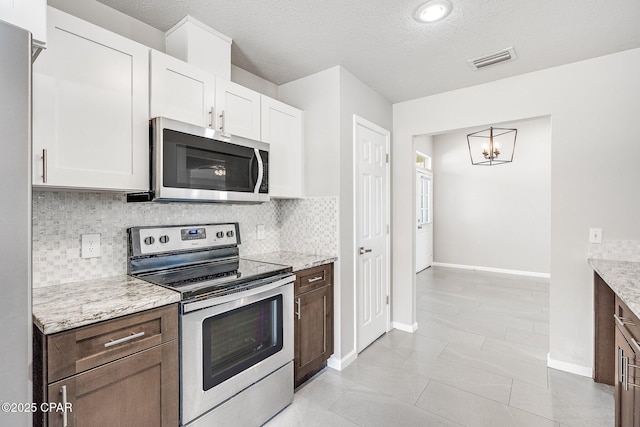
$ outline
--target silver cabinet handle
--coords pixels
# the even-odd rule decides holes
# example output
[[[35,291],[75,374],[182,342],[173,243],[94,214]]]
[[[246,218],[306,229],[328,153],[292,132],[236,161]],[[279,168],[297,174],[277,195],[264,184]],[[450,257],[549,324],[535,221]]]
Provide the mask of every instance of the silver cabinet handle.
[[[363,254],[372,252],[372,249],[365,249],[364,247],[360,247],[359,250],[359,254]]]
[[[67,386],[63,385],[60,390],[62,397],[62,404],[64,409],[62,412],[62,419],[63,427],[67,427],[68,425],[67,404]]]
[[[103,345],[106,348],[119,344],[135,339],[141,337],[145,335],[145,331],[137,333],[132,333],[131,335],[115,340],[111,340]]]
[[[308,279],[308,283],[312,283],[323,279],[323,276],[317,276],[319,277],[315,277],[311,279]]]
[[[225,111],[223,110],[220,115],[221,123],[220,130],[223,132],[225,132]]]
[[[326,318],[327,314],[327,299],[326,295],[324,296],[323,297],[323,306],[324,304],[323,311],[324,318],[323,321],[323,338],[324,336],[323,343],[323,353],[327,352],[326,351],[326,347],[327,341],[326,336],[327,338],[327,322]]]
[[[631,325],[636,325],[632,322],[628,321],[628,319],[619,317],[618,315],[614,313],[613,315],[615,320],[620,326]]]
[[[619,383],[623,383],[624,381],[624,368],[623,359],[624,355],[623,354],[623,350],[620,348],[618,348],[618,377]]]
[[[296,314],[298,321],[301,317],[301,299],[299,298],[297,298],[296,303],[297,307],[297,311],[295,312],[295,316]]]
[[[629,390],[629,377],[628,373],[629,369],[629,358],[627,357],[622,357],[623,365],[623,375],[624,379],[623,386],[624,390],[627,391]]]
[[[43,171],[42,175],[43,183],[47,184],[47,149],[43,149],[42,152],[43,167],[42,171]]]
[[[215,129],[215,107],[211,107],[209,113],[209,118],[210,116],[209,123],[209,127],[213,129]]]

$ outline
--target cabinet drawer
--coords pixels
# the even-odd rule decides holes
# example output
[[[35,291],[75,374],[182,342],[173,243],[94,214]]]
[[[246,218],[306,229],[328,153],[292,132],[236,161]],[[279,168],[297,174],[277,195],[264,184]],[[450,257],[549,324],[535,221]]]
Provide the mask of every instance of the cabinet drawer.
[[[296,279],[294,287],[295,296],[333,283],[333,263],[302,270],[296,272]]]
[[[125,426],[148,427],[174,427],[178,425],[179,410],[178,353],[178,341],[173,341],[62,380],[48,385],[48,400],[58,405],[59,411],[48,412],[48,427],[64,427],[62,408],[68,408],[66,415],[68,427],[80,427],[84,426],[99,427]]]
[[[625,337],[630,343],[633,338],[637,343],[640,339],[640,321],[638,318],[621,299],[620,297],[616,295],[615,302],[615,315],[617,316],[616,323]]]
[[[48,354],[47,367],[47,382],[53,382],[166,342],[176,339],[178,335],[178,311],[177,304],[171,305],[147,311],[52,335],[47,337],[47,350]]]

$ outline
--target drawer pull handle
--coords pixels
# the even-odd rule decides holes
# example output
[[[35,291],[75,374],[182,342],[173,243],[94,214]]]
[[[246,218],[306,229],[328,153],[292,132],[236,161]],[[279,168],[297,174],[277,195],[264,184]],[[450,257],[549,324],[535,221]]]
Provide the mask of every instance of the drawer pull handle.
[[[297,308],[297,310],[294,314],[296,315],[298,320],[301,319],[301,299],[299,298],[297,298],[296,302]]]
[[[131,335],[115,340],[111,340],[103,345],[106,348],[119,344],[135,339],[141,337],[145,335],[145,331],[137,333],[132,333]]]
[[[323,276],[319,276],[314,278],[308,279],[308,283],[312,283],[323,279]]]
[[[48,177],[47,170],[47,149],[43,149],[42,152],[42,159],[43,163],[42,172],[42,180],[45,185],[47,182]]]
[[[622,318],[620,317],[616,314],[613,315],[617,323],[621,326],[630,325],[635,326],[635,324],[627,319],[628,318]]]
[[[67,398],[67,386],[63,385],[61,388],[60,392],[62,396],[62,404],[64,409],[62,412],[62,423],[63,427],[67,427],[68,425],[68,420],[67,409],[68,405]]]

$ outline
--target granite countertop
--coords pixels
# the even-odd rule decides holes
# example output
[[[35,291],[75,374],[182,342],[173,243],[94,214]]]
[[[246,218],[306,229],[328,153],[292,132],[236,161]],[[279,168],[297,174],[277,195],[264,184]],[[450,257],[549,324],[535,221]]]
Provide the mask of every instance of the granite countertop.
[[[282,251],[276,251],[278,252],[273,252],[242,256],[243,259],[276,264],[288,265],[292,266],[294,272],[309,268],[331,263],[337,260],[337,256],[327,255],[307,254],[294,252]]]
[[[614,292],[620,297],[636,316],[640,317],[640,262],[620,261],[596,259],[588,259],[589,263],[592,267]]]
[[[121,275],[112,277],[37,288],[33,288],[33,321],[44,334],[51,334],[94,323],[162,306],[180,301],[180,293],[170,290],[127,275]]]

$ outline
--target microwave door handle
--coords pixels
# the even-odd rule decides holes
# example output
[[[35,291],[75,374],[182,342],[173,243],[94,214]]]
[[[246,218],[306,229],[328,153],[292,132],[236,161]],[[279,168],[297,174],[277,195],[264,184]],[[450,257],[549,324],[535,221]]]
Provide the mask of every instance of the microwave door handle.
[[[263,161],[260,155],[260,153],[258,149],[254,149],[254,161],[257,161],[257,178],[255,182],[254,193],[259,193],[260,187],[263,180],[264,170]]]

